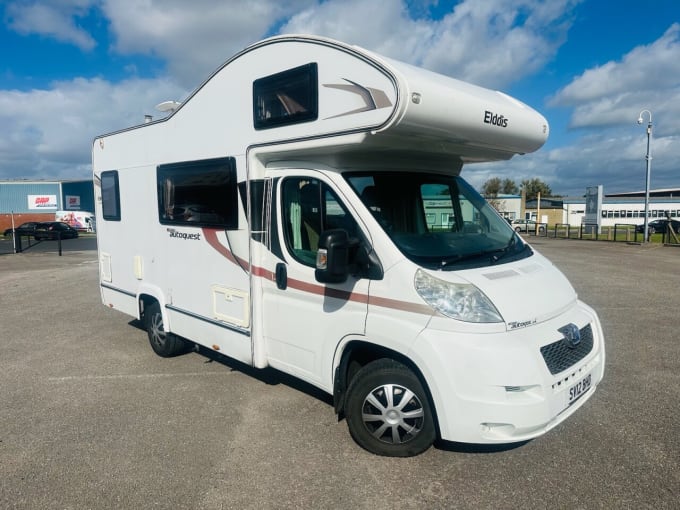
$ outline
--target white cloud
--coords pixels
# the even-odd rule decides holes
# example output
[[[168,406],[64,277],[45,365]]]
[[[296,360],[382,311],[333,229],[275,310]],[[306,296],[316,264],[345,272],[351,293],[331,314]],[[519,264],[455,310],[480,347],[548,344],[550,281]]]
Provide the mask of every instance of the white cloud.
[[[646,126],[648,118],[645,114],[643,126],[637,125],[636,121],[642,109],[650,110],[653,115],[653,127],[651,147],[652,157],[652,188],[677,187],[680,154],[680,87],[680,24],[675,23],[657,40],[651,44],[634,48],[618,61],[611,61],[601,66],[587,70],[550,98],[550,106],[572,109],[570,124],[572,128],[581,130],[584,134],[570,145],[546,151],[537,156],[544,159],[541,167],[552,179],[554,191],[565,190],[571,193],[579,193],[573,186],[576,176],[582,182],[592,185],[607,182],[617,187],[616,191],[643,190],[645,185]]]
[[[484,86],[500,87],[533,73],[551,59],[563,41],[569,26],[569,15],[578,1],[568,0],[545,2],[534,0],[489,0],[484,2],[466,0],[456,5],[453,10],[438,20],[414,18],[402,0],[329,0],[295,15],[282,27],[281,32],[303,32],[328,36],[362,46],[385,55]]]
[[[212,0],[19,0],[5,4],[5,21],[12,30],[22,34],[38,34],[89,50],[96,44],[92,36],[79,23],[102,16],[113,42],[108,51],[125,56],[152,55],[165,65],[165,76],[111,83],[103,79],[74,79],[56,83],[45,90],[0,92],[0,178],[25,177],[72,178],[90,175],[90,145],[94,136],[141,122],[152,106],[166,99],[181,99],[235,52],[269,34],[301,32],[333,37],[417,65],[489,87],[500,88],[543,69],[564,42],[579,0],[463,0],[433,20],[430,13],[443,10],[436,0],[263,0],[256,2]],[[543,178],[556,193],[581,194],[587,185],[614,181],[619,191],[644,188],[645,130],[634,122],[645,107],[654,113],[652,187],[676,186],[680,146],[676,134],[680,129],[680,25],[674,24],[653,43],[635,48],[619,59],[584,72],[552,97],[550,105],[572,112],[571,125],[588,134],[570,145],[555,148],[550,141],[542,151],[503,162],[469,166],[464,175],[478,187],[488,176],[507,175],[518,181],[535,177]],[[122,59],[129,75],[135,75],[135,59]]]
[[[90,162],[91,144],[96,135],[142,123],[146,114],[158,113],[151,110],[154,105],[170,97],[180,97],[185,93],[178,86],[165,80],[129,80],[115,85],[100,79],[88,80],[80,78],[71,81],[55,83],[50,90],[16,91],[0,91],[0,179],[15,177],[47,176],[65,178],[85,178],[91,174]]]
[[[675,23],[656,41],[650,45],[635,47],[619,61],[611,61],[601,66],[587,70],[562,89],[556,93],[549,103],[553,106],[564,106],[574,108],[571,123],[572,127],[595,127],[629,123],[636,118],[641,109],[650,109],[662,120],[662,132],[677,132],[680,126],[680,24]]]
[[[277,22],[313,2],[313,0],[259,0],[255,2],[212,0],[194,0],[190,2],[183,0],[103,0],[102,8],[110,24],[110,28],[115,38],[114,51],[123,54],[147,54],[156,56],[166,62],[169,74],[188,87],[194,87],[231,56],[246,46],[263,38]]]
[[[11,2],[6,6],[5,17],[9,27],[21,34],[36,34],[51,37],[58,41],[74,45],[85,51],[92,50],[97,44],[90,34],[76,23],[78,18],[87,15],[93,0],[53,0],[48,2],[24,1]]]

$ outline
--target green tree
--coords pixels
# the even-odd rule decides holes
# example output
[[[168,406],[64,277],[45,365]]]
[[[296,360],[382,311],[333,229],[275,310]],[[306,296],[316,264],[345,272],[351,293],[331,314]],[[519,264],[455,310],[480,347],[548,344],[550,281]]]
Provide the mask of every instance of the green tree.
[[[552,197],[552,191],[549,185],[540,179],[536,178],[532,179],[526,179],[522,181],[521,186],[525,193],[525,196],[527,201],[536,199],[539,192],[541,195],[541,197]]]
[[[508,178],[502,180],[498,177],[491,177],[482,186],[482,195],[486,198],[495,198],[500,194],[519,194],[519,188],[513,180]]]
[[[519,188],[515,182],[511,179],[507,178],[503,180],[501,187],[501,192],[504,194],[510,194],[515,195],[519,193]]]
[[[492,177],[485,182],[482,186],[482,195],[486,198],[495,198],[501,192],[502,184],[501,179],[497,177]]]

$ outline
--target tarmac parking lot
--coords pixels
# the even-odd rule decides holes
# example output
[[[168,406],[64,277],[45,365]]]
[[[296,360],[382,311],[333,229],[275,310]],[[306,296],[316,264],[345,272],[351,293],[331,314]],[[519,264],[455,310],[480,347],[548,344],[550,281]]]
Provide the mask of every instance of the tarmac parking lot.
[[[499,448],[443,443],[417,457],[405,459],[377,458],[354,444],[343,421],[338,422],[328,397],[275,371],[255,371],[230,360],[196,352],[168,360],[157,357],[149,347],[145,331],[129,317],[104,307],[99,301],[96,238],[63,241],[64,253],[58,257],[55,242],[45,242],[20,254],[11,254],[11,240],[0,241],[0,509],[225,509],[345,509],[469,508],[473,509],[680,508],[680,248],[620,243],[533,238],[529,241],[566,273],[582,299],[599,312],[607,342],[606,376],[593,397],[567,421],[535,441]]]

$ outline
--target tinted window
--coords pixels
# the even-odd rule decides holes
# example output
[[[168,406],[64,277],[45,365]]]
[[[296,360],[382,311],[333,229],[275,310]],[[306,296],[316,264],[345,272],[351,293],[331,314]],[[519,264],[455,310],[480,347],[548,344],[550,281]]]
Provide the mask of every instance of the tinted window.
[[[516,260],[530,256],[531,252],[505,220],[499,216],[495,209],[464,181],[457,177],[421,172],[399,172],[378,171],[370,172],[345,173],[345,177],[368,210],[405,256],[416,263],[425,267],[444,270],[461,268],[480,267]]]
[[[309,266],[315,266],[319,237],[322,231],[333,229],[345,229],[351,237],[357,237],[358,229],[356,222],[336,195],[327,185],[316,179],[304,178],[288,178],[283,182],[282,195],[282,213],[286,245],[295,259]]]
[[[238,197],[235,162],[233,158],[218,158],[214,159],[160,165],[157,170],[159,219],[162,224],[215,227],[229,229],[238,229]]]
[[[253,84],[253,106],[254,126],[257,130],[316,120],[318,116],[317,63],[311,63],[306,65],[262,78],[256,80]]]
[[[120,197],[118,175],[118,171],[107,171],[101,173],[102,206],[103,220],[120,221],[121,217],[120,208]]]

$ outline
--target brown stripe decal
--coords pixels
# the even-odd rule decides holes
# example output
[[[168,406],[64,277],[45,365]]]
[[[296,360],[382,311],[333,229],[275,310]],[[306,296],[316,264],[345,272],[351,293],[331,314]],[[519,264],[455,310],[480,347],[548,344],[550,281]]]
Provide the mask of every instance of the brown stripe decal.
[[[305,292],[346,301],[354,301],[360,303],[367,303],[369,297],[365,294],[357,293],[336,289],[299,280],[289,278],[287,282],[288,287]]]
[[[288,287],[301,291],[326,297],[361,303],[366,303],[371,306],[375,306],[402,311],[427,315],[433,315],[433,310],[427,305],[374,296],[331,288],[324,286],[295,279],[289,278],[287,282]],[[214,249],[230,261],[242,267],[248,267],[248,263],[237,257],[216,239],[218,230],[210,229],[202,229],[206,240]],[[267,269],[257,266],[251,266],[251,275],[271,281],[275,281],[275,274]]]
[[[433,315],[433,310],[428,305],[408,302],[375,296],[369,296],[369,305],[374,306],[378,306],[403,311],[428,315]]]
[[[246,268],[249,266],[248,262],[236,257],[232,252],[228,250],[225,246],[221,244],[217,238],[218,229],[211,229],[203,228],[202,231],[206,240],[212,247],[226,258],[233,263]]]

